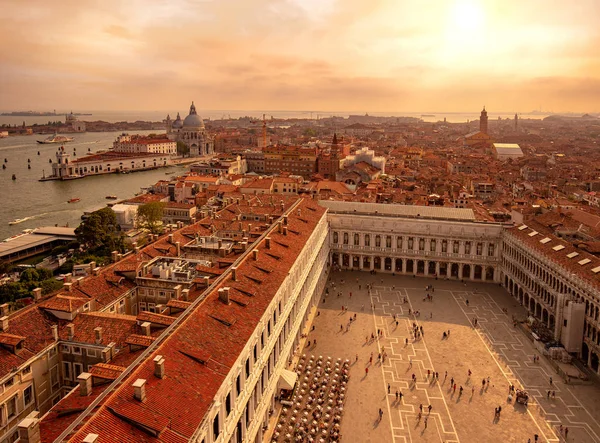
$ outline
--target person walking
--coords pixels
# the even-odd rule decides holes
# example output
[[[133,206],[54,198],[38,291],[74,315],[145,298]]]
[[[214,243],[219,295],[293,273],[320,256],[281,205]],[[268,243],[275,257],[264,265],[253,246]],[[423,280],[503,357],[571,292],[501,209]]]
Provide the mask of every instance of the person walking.
[[[421,403],[419,407],[421,414],[423,411],[423,406]]]
[[[390,390],[391,388],[389,382],[387,388],[388,394],[390,394]]]
[[[368,367],[366,367],[365,370],[365,376],[369,375],[368,374]]]
[[[565,427],[564,431],[565,437],[565,442],[568,438],[568,436],[569,428],[567,427]]]
[[[424,419],[424,429],[428,428],[427,427],[427,423],[428,419],[426,416]]]
[[[445,371],[444,383],[446,381],[447,377],[447,371]]]
[[[432,405],[430,405],[432,404],[428,405],[428,413],[430,414],[432,409]]]
[[[379,420],[381,421],[383,416],[383,412],[381,408],[379,408]]]

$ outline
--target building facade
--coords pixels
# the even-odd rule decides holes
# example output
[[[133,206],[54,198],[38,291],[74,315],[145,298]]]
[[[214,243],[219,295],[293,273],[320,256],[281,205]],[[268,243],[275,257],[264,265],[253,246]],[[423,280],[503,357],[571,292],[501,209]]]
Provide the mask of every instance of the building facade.
[[[176,155],[177,151],[176,142],[168,139],[166,135],[154,137],[124,134],[117,137],[116,141],[113,144],[113,151],[127,153],[161,154]]]
[[[481,223],[476,221],[470,209],[439,208],[435,207],[394,206],[366,203],[322,201],[321,204],[329,209],[331,264],[346,269],[394,273],[404,275],[411,275],[493,282],[501,282],[501,259],[502,225],[494,223]]]

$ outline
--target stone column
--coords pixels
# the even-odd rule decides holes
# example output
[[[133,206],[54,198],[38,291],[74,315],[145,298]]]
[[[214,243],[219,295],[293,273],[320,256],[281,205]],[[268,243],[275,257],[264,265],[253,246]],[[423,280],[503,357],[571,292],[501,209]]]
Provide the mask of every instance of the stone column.
[[[407,268],[407,260],[405,259],[401,259],[402,261],[402,273],[405,274],[406,274]]]
[[[448,262],[446,270],[446,277],[449,278],[451,277],[452,262]]]
[[[364,256],[360,255],[362,256],[359,256],[359,268],[362,272],[364,265]]]
[[[385,271],[385,257],[381,257],[380,264],[380,271]]]
[[[436,263],[435,271],[437,276],[441,275],[440,274],[440,263],[439,261],[437,262]]]
[[[424,263],[424,275],[427,276],[429,275],[429,261],[425,260]]]
[[[482,266],[482,280],[484,283],[487,279],[487,275],[486,277],[487,271],[487,266]]]
[[[349,269],[352,270],[353,268],[353,259],[354,257],[351,253],[349,256]]]
[[[459,263],[459,279],[462,279],[463,277],[463,266],[465,266],[461,263]]]
[[[473,281],[474,281],[475,275],[475,267],[476,266],[472,265],[470,267],[470,280]]]
[[[394,273],[396,272],[396,268],[397,260],[394,256],[394,258],[392,258],[392,268],[391,272]]]
[[[371,256],[370,259],[370,269],[371,271],[374,270],[374,256]]]
[[[342,253],[338,253],[338,265],[341,270],[343,263],[343,255]]]

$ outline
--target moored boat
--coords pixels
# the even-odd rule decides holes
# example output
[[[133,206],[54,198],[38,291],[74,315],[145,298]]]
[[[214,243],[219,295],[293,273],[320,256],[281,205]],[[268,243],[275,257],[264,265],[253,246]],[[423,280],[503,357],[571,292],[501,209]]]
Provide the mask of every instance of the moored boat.
[[[117,196],[113,195],[109,195],[104,198],[114,200],[118,198]]]
[[[80,201],[80,198],[73,198],[69,200],[68,199],[68,203],[75,203]]]

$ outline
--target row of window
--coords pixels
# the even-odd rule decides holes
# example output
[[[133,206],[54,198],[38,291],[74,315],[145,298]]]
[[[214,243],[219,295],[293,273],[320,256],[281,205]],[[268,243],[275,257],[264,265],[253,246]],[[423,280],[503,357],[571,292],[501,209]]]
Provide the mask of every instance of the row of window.
[[[257,405],[260,401],[279,358],[284,344],[288,338],[292,322],[298,314],[299,304],[303,301],[308,281],[306,281],[301,289],[301,294],[296,300],[275,346],[268,358],[268,362],[263,370],[262,375],[258,380],[251,397],[252,404]],[[273,313],[258,341],[254,345],[252,353],[246,360],[244,366],[244,381],[249,378],[253,367],[257,362],[262,351],[280,317],[282,310],[282,301],[280,301]],[[232,404],[243,388],[240,374],[236,376],[235,390],[227,394],[225,401],[225,417],[219,422],[220,413],[213,418],[213,432],[215,441],[222,429],[222,425],[232,410]],[[230,442],[237,443],[242,441],[242,422],[245,421],[247,427],[250,422],[253,413],[247,405],[242,417],[236,426],[237,431]],[[300,272],[296,270],[289,278],[290,289],[295,287]],[[306,265],[308,254],[304,253],[299,259],[300,263]],[[288,301],[284,299],[283,306]],[[320,261],[324,261],[323,256]],[[286,290],[286,294],[291,293]]]
[[[460,241],[454,240],[442,240],[439,242],[436,239],[430,239],[428,251],[433,252],[438,252],[438,242],[442,253],[447,253],[449,244],[451,244],[452,252],[456,254],[460,253]],[[417,241],[419,251],[426,251],[426,247],[427,243],[425,238],[420,238],[408,237],[406,244],[408,250],[414,250],[415,240]],[[384,236],[377,234],[373,235],[375,247],[382,247],[382,240],[385,240],[385,248],[392,248],[393,241],[393,237],[389,235]],[[464,254],[472,254],[473,248],[473,242],[469,241],[464,241]],[[352,236],[354,246],[361,246],[361,235],[355,232]],[[363,234],[363,246],[371,247],[371,234]],[[483,255],[484,249],[484,244],[477,241],[475,251],[477,255]],[[396,236],[396,249],[403,249],[404,243],[404,237]],[[494,256],[495,250],[495,246],[492,242],[487,245],[487,256]],[[350,245],[350,234],[344,231],[341,244]],[[333,231],[333,244],[339,244],[339,232]]]
[[[20,393],[16,393],[4,403],[0,405],[0,420],[1,426],[5,426],[13,419],[18,416],[19,412],[19,406],[20,402],[18,401]],[[34,401],[33,392],[33,385],[28,385],[23,391],[22,406],[21,410],[25,409],[31,405]]]

